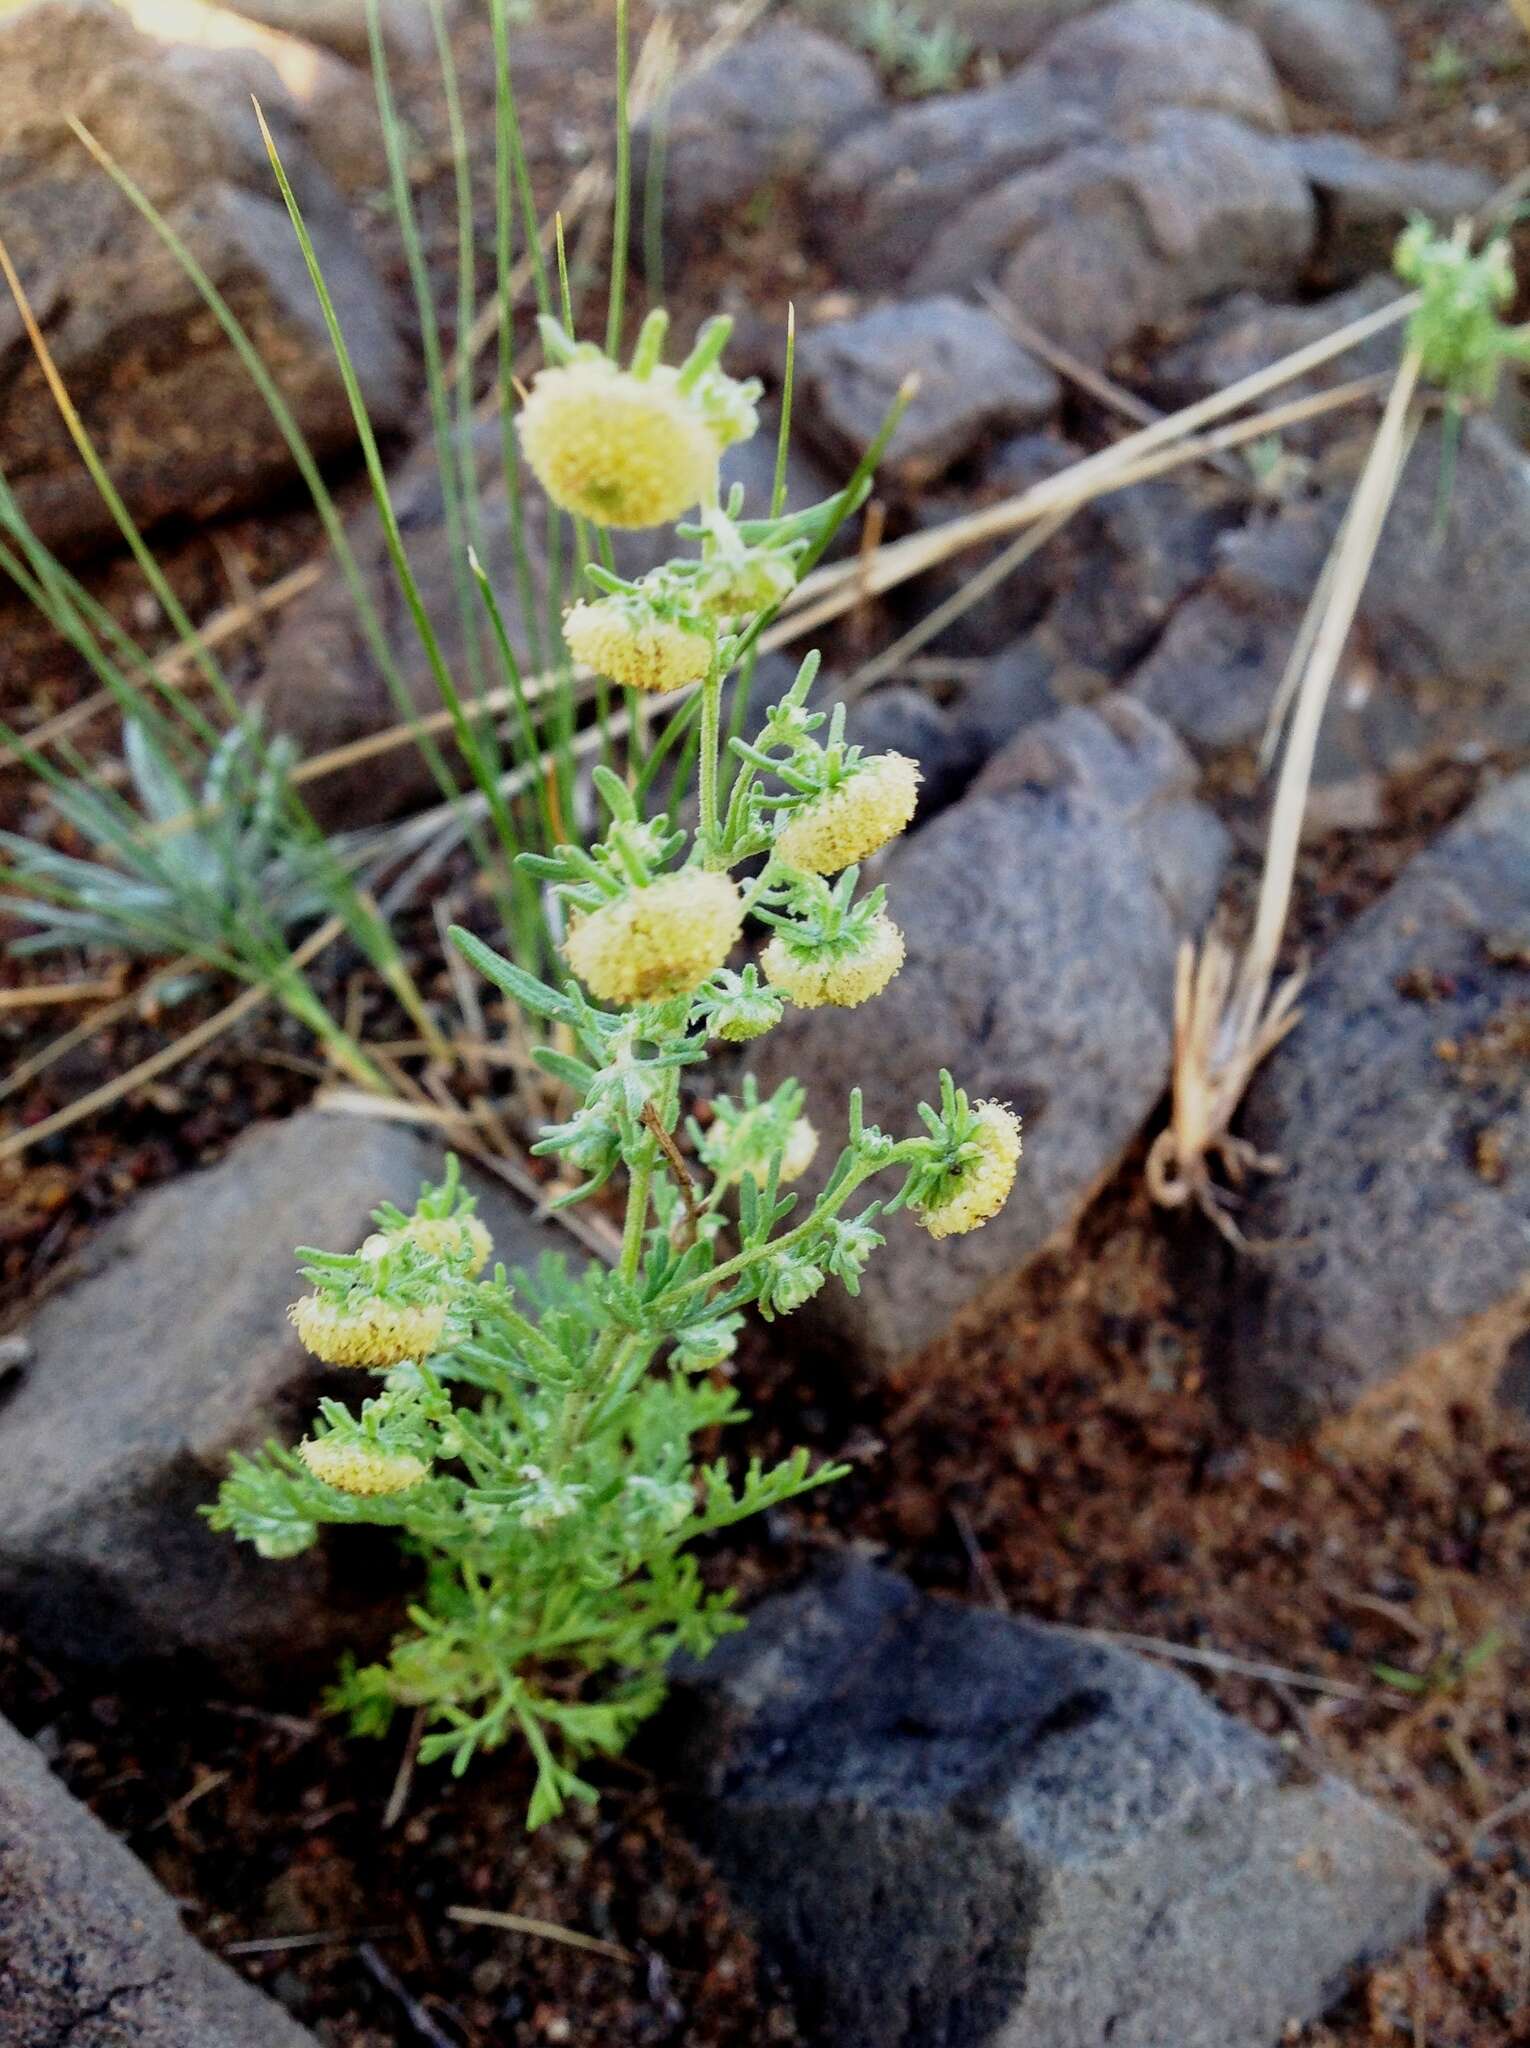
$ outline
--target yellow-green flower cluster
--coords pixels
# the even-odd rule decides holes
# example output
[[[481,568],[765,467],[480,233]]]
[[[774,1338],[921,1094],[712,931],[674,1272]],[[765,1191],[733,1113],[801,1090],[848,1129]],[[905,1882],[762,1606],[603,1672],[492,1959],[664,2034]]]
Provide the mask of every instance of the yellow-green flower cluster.
[[[298,1456],[314,1477],[343,1492],[358,1496],[382,1496],[406,1492],[421,1483],[428,1475],[428,1466],[412,1454],[391,1452],[380,1447],[329,1436],[305,1439],[298,1445]]]
[[[290,1307],[288,1316],[305,1348],[325,1364],[381,1369],[429,1356],[440,1344],[446,1325],[446,1306],[439,1302],[400,1303],[375,1295],[353,1296],[342,1303],[320,1294],[306,1294]]]
[[[703,412],[679,386],[679,372],[661,365],[642,378],[600,358],[544,368],[536,377],[520,416],[519,431],[525,458],[550,498],[565,510],[611,528],[634,529],[669,523],[715,497],[721,444]]]
[[[898,836],[912,820],[917,806],[920,772],[915,762],[899,753],[885,753],[856,762],[843,779],[791,813],[775,844],[779,858],[805,871],[829,875],[862,860]]]
[[[691,993],[724,964],[742,928],[744,911],[740,893],[730,877],[693,866],[638,887],[572,921],[562,950],[572,969],[598,999],[627,1004]]]
[[[714,658],[711,634],[627,598],[613,596],[576,604],[564,617],[564,638],[574,659],[621,685],[654,694],[667,693],[704,679]]]
[[[934,1199],[915,1208],[915,1218],[932,1237],[940,1238],[969,1232],[995,1216],[1003,1206],[1013,1185],[1022,1148],[1021,1121],[1005,1106],[992,1100],[974,1104],[975,1126],[968,1141],[972,1156],[956,1169]]]
[[[489,1231],[476,1215],[470,1213],[448,1216],[414,1216],[385,1240],[389,1245],[405,1240],[430,1255],[446,1259],[464,1269],[469,1277],[476,1277],[488,1263],[494,1249]]]
[[[880,994],[897,974],[906,956],[901,930],[881,911],[853,935],[813,947],[779,930],[764,948],[760,963],[768,981],[801,1008],[854,1007]]]

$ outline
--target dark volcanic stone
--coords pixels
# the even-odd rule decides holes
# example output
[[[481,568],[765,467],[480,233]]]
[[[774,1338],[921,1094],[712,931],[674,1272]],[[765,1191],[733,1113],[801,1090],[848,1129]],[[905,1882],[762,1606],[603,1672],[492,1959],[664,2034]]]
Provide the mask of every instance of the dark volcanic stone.
[[[1444,1873],[1414,1835],[1338,1780],[1303,1773],[1269,1741],[1221,1713],[1186,1679],[1140,1658],[1045,1627],[923,1596],[898,1576],[847,1559],[764,1607],[681,1685],[695,1739],[684,1755],[682,1809],[795,1984],[805,2019],[839,2048],[1274,2048],[1286,2024],[1323,2011],[1358,1967],[1415,1932]]]
[[[213,1498],[232,1450],[252,1450],[273,1434],[289,1441],[307,1425],[321,1393],[355,1396],[355,1375],[328,1375],[305,1354],[286,1322],[286,1307],[301,1289],[292,1252],[299,1244],[350,1251],[368,1234],[370,1211],[386,1200],[411,1208],[423,1181],[440,1177],[442,1154],[415,1133],[380,1122],[310,1112],[250,1132],[220,1165],[143,1195],[87,1247],[78,1278],[45,1301],[29,1327],[32,1361],[6,1393],[0,1420],[0,1610],[36,1653],[105,1666],[192,1653],[241,1685],[267,1685],[324,1664],[359,1632],[375,1631],[382,1611],[356,1588],[376,1575],[345,1572],[374,1546],[324,1543],[295,1559],[273,1563],[207,1527],[197,1511]],[[481,1210],[507,1263],[526,1263],[563,1243],[492,1186],[480,1189]]]
[[[1036,427],[1055,411],[1061,395],[1056,375],[1010,337],[993,314],[947,295],[892,305],[806,331],[798,342],[797,365],[802,424],[834,453],[853,465],[873,441],[906,378],[916,375],[919,384],[887,447],[882,469],[907,488],[929,483],[971,452],[986,435]]]
[[[1365,127],[1382,125],[1396,117],[1401,101],[1404,61],[1399,39],[1386,15],[1370,0],[1225,0],[1227,11],[1254,31],[1266,48],[1281,78],[1302,98]]]
[[[9,2048],[317,2048],[314,2038],[275,2004],[198,1946],[182,1929],[173,1903],[134,1856],[51,1775],[37,1749],[0,1719],[0,2036]]]
[[[65,120],[76,114],[165,215],[240,317],[314,449],[322,457],[353,442],[355,426],[298,244],[278,196],[248,95],[257,82],[335,302],[365,401],[379,430],[400,422],[409,380],[391,302],[371,267],[340,197],[302,141],[300,116],[269,67],[249,54],[167,49],[137,32],[108,0],[40,0],[0,21],[0,203],[7,240],[59,369],[113,479],[141,524],[179,514],[203,520],[257,496],[292,473],[292,459],[249,375],[170,251],[83,150]],[[47,390],[9,297],[0,313],[0,421],[8,478],[28,519],[47,542],[76,545],[116,533]]]
[[[1166,107],[1134,119],[1128,135],[1070,149],[1043,167],[1018,174],[971,203],[926,251],[909,282],[913,291],[959,290],[997,273],[1006,292],[1055,340],[1092,360],[1103,360],[1147,329],[1164,326],[1200,302],[1241,287],[1281,288],[1295,283],[1308,262],[1316,219],[1308,184],[1289,162],[1285,143],[1223,113]]]
[[[734,45],[680,84],[663,115],[665,238],[684,251],[742,210],[758,194],[804,177],[823,152],[883,105],[876,74],[867,58],[788,18],[779,17]],[[642,122],[633,130],[635,189],[642,193],[654,137],[654,123]]]
[[[795,1011],[759,1045],[755,1066],[765,1087],[798,1075],[808,1086],[808,1112],[826,1134],[840,1129],[850,1088],[864,1087],[867,1117],[893,1132],[911,1128],[915,1103],[932,1095],[944,1066],[973,1097],[1009,1101],[1026,1119],[1026,1155],[1007,1208],[981,1230],[937,1243],[902,1213],[887,1221],[889,1248],[870,1265],[859,1298],[828,1288],[813,1307],[861,1357],[886,1370],[918,1353],[988,1289],[1024,1266],[1049,1240],[1070,1230],[1161,1094],[1169,1072],[1172,966],[1179,936],[1198,925],[1214,898],[1227,845],[1221,827],[1193,798],[1192,763],[1163,725],[1117,697],[1091,710],[1072,709],[1020,735],[961,800],[888,858],[889,912],[906,934],[908,963],[882,996],[852,1012]]]
[[[1302,1022],[1256,1078],[1238,1128],[1261,1149],[1281,1156],[1285,1171],[1259,1183],[1239,1222],[1261,1253],[1230,1262],[1219,1295],[1227,1313],[1213,1362],[1237,1414],[1255,1425],[1288,1434],[1309,1429],[1492,1315],[1530,1324],[1530,807],[1530,776],[1520,776],[1480,799],[1325,955],[1302,999]]]
[[[1491,183],[1479,173],[1449,163],[1404,161],[1381,155],[1349,137],[1335,134],[1295,136],[1283,145],[1291,163],[1309,183],[1318,202],[1321,226],[1314,264],[1321,281],[1344,285],[1389,265],[1397,236],[1413,215],[1423,215],[1446,227],[1482,206],[1491,194]]]
[[[1522,574],[1522,543],[1530,516],[1530,463],[1491,419],[1468,420],[1448,471],[1441,427],[1425,426],[1409,460],[1362,596],[1355,633],[1325,718],[1317,780],[1341,780],[1360,765],[1385,775],[1451,744],[1530,744],[1530,585]],[[1330,489],[1224,539],[1213,577],[1172,618],[1157,648],[1134,676],[1129,688],[1199,750],[1210,751],[1257,742],[1307,604],[1343,515],[1364,441],[1334,451]]]

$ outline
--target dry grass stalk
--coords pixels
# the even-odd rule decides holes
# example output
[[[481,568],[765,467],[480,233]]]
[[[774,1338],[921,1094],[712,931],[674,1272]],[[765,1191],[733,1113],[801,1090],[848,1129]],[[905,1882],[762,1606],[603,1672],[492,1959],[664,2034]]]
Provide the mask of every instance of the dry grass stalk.
[[[614,1943],[544,1920],[514,1913],[467,1906],[449,1906],[446,1917],[462,1924],[504,1930],[552,1941],[615,1960],[636,1964],[644,1960],[641,1956]]]
[[[1230,1130],[1254,1071],[1297,1023],[1301,972],[1274,987],[1275,968],[1289,907],[1317,740],[1331,690],[1385,523],[1412,445],[1411,414],[1421,364],[1411,348],[1400,365],[1366,462],[1301,636],[1308,649],[1295,697],[1273,808],[1254,927],[1240,961],[1221,927],[1214,925],[1199,951],[1187,940],[1176,965],[1172,1119],[1151,1148],[1145,1174],[1154,1201],[1173,1208],[1193,1201],[1232,1244],[1247,1244],[1228,1210],[1250,1171],[1278,1171],[1278,1163]],[[1232,1190],[1213,1179],[1212,1162],[1221,1163]]]
[[[106,1108],[177,1065],[236,1026],[272,998],[273,990],[267,987],[250,987],[219,1011],[150,1056],[36,1124],[0,1138],[0,1162],[8,1160],[92,1114]],[[300,972],[340,936],[344,929],[343,921],[333,916],[317,929],[291,954],[291,968]]]

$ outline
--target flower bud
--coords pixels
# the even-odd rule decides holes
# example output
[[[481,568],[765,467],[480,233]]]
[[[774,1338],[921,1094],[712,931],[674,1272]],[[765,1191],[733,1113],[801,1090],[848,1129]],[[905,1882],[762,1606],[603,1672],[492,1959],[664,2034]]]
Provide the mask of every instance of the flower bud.
[[[692,866],[634,889],[572,922],[562,950],[572,969],[599,1000],[633,1003],[690,993],[723,965],[743,925],[743,903],[736,886],[727,876]]]
[[[713,643],[709,635],[627,600],[610,598],[574,605],[562,624],[566,643],[573,658],[618,684],[654,694],[664,694],[705,678],[713,660]]]
[[[875,853],[904,830],[915,814],[920,772],[915,762],[899,753],[888,753],[864,759],[851,768],[844,780],[790,813],[777,841],[778,856],[801,870],[823,874],[834,873]]]
[[[661,365],[642,378],[599,358],[544,368],[535,379],[518,421],[521,445],[532,470],[554,504],[603,526],[628,529],[667,524],[715,497],[721,444],[702,406],[678,389],[678,373]]]
[[[429,1466],[412,1454],[391,1452],[370,1444],[339,1440],[334,1435],[303,1440],[298,1447],[298,1456],[316,1478],[340,1491],[357,1496],[377,1496],[403,1493],[418,1485],[428,1476]]]
[[[389,1243],[408,1241],[426,1253],[442,1258],[465,1271],[468,1277],[477,1277],[488,1263],[493,1251],[492,1239],[487,1228],[475,1214],[467,1213],[444,1217],[414,1216],[391,1237]]]
[[[362,1296],[340,1303],[324,1296],[310,1293],[291,1306],[288,1316],[305,1348],[326,1364],[384,1369],[432,1354],[439,1346],[447,1322],[444,1302],[396,1303],[380,1295]]]
[[[899,927],[880,911],[859,930],[829,942],[809,946],[784,931],[777,931],[765,948],[760,962],[768,981],[800,1007],[854,1007],[881,993],[901,968],[906,953]]]
[[[967,1143],[972,1156],[954,1170],[935,1198],[914,1208],[915,1219],[935,1238],[969,1232],[995,1216],[1003,1206],[1014,1183],[1022,1146],[1021,1122],[1007,1107],[992,1100],[974,1105],[975,1126]]]

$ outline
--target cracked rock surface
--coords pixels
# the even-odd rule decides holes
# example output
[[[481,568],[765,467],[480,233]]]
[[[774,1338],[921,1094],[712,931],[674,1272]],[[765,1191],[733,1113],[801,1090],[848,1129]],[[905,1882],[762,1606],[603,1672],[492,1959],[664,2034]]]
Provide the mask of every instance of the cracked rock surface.
[[[314,2037],[274,2003],[201,1948],[182,1928],[174,1904],[127,1848],[54,1779],[38,1749],[0,1719],[0,2038],[7,2048],[316,2048]]]

